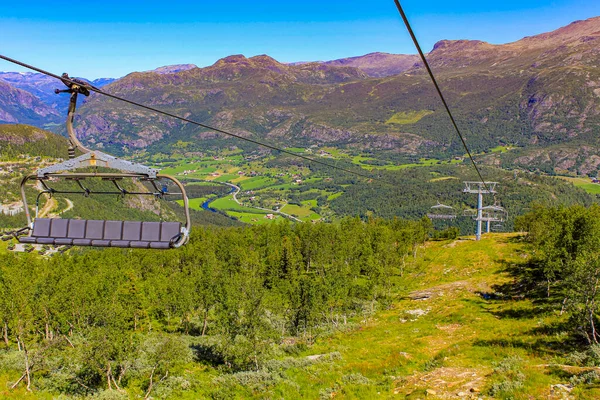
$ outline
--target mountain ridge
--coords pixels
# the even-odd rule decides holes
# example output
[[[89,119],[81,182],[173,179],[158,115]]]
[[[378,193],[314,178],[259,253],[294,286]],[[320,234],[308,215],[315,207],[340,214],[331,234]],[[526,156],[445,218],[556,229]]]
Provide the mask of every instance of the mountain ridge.
[[[24,91],[34,96],[46,106],[55,111],[47,111],[48,115],[53,115],[46,123],[26,116],[31,111],[25,102],[19,107],[15,107],[11,119],[0,117],[0,121],[14,123],[27,123],[42,127],[50,123],[56,123],[60,121],[59,116],[66,115],[69,101],[68,96],[60,96],[55,94],[54,90],[66,88],[61,82],[52,77],[40,73],[26,72],[0,72],[0,82],[7,84],[12,88]],[[92,84],[97,87],[102,87],[113,82],[115,78],[101,78],[93,80],[88,80],[83,78],[79,78]]]
[[[421,63],[408,55],[399,73],[365,71],[364,63],[372,63],[377,68],[386,68],[391,55],[384,53],[372,53],[368,55],[324,62],[282,63],[267,55],[248,57],[231,54],[204,68],[186,67],[182,70],[170,69],[131,73],[107,86],[106,91],[245,136],[293,145],[329,145],[426,157],[444,157],[461,154],[463,150],[449,126],[447,119]],[[521,157],[504,155],[485,158],[484,162],[528,166],[527,151],[564,143],[587,142],[591,147],[586,150],[587,155],[600,155],[600,144],[597,138],[600,121],[600,47],[595,43],[600,37],[600,16],[510,43],[498,45],[476,40],[439,40],[427,57],[459,122],[465,126],[469,144],[476,153],[501,145],[514,145]],[[165,149],[174,141],[183,140],[195,146],[225,144],[220,135],[163,117],[151,116],[133,108],[118,106],[112,101],[93,94],[81,107],[81,115],[77,118],[79,135],[91,145],[107,146],[119,151],[135,151],[149,146]],[[600,164],[576,162],[570,169],[585,173],[592,173]]]
[[[148,75],[131,74],[109,88],[116,94],[126,95],[132,90],[148,100],[151,104],[177,108],[190,116],[189,108],[206,110],[198,117],[219,127],[238,128],[238,133],[249,135],[254,131],[260,137],[297,139],[302,137],[322,143],[358,144],[358,138],[369,136],[369,146],[421,155],[436,147],[445,152],[449,145],[460,152],[452,133],[441,127],[445,122],[434,93],[419,61],[399,75],[374,78],[354,66],[340,66],[323,63],[283,64],[266,55],[247,58],[241,55],[233,55],[219,60],[209,67],[193,69],[165,77],[153,77],[151,82]],[[476,128],[487,131],[488,143],[476,144],[478,150],[504,143],[521,144],[554,143],[560,134],[568,139],[594,131],[586,119],[596,117],[595,82],[592,78],[586,84],[592,89],[587,104],[576,111],[564,112],[563,123],[548,122],[549,115],[559,102],[566,106],[577,103],[576,88],[559,87],[553,82],[557,73],[550,64],[570,67],[568,73],[579,74],[572,66],[593,65],[596,55],[590,40],[578,40],[577,36],[594,34],[600,18],[594,18],[548,33],[504,45],[494,45],[480,41],[438,41],[428,57],[452,101],[458,103],[465,119],[477,118],[480,122]],[[167,127],[152,126],[153,132],[142,132],[142,140],[121,143],[144,147],[164,138],[167,128],[172,129],[176,122]],[[572,49],[553,48],[557,40],[563,42],[561,32],[567,32]],[[500,131],[500,126],[511,129],[510,136]],[[87,110],[99,102],[91,101],[83,107]],[[573,58],[573,49],[582,53],[581,58]],[[553,41],[542,46],[546,37],[552,37]],[[566,123],[576,117],[577,123]],[[503,115],[496,109],[506,109]],[[373,52],[370,57],[382,56]],[[249,116],[248,109],[256,111]],[[588,79],[579,75],[577,80]]]
[[[335,66],[350,66],[355,67],[363,71],[372,77],[385,77],[399,74],[412,68],[420,59],[418,55],[393,54],[381,52],[375,52],[360,56],[357,56],[322,62],[323,64]]]
[[[56,122],[59,114],[55,109],[47,105],[34,95],[27,91],[19,89],[1,80],[0,81],[0,123],[14,123],[18,122],[36,125],[42,125],[46,123]]]

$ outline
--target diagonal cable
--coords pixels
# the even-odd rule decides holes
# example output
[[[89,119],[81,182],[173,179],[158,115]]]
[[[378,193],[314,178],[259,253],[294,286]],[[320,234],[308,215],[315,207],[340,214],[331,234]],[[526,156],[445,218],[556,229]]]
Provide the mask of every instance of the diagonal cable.
[[[51,77],[80,86],[84,85],[89,90],[120,101],[157,113],[164,115],[201,127],[261,146],[312,162],[318,164],[368,179],[379,181],[386,184],[395,185],[394,183],[384,180],[380,178],[367,175],[328,163],[280,148],[273,145],[249,138],[218,128],[214,127],[165,111],[114,95],[106,92],[87,84],[63,77],[33,66],[0,54],[1,59],[32,70]]]
[[[487,189],[486,183],[472,155],[451,111],[445,98],[441,90],[430,66],[413,31],[406,15],[399,1],[400,0],[394,0],[397,8],[410,35],[419,54],[430,77],[441,100],[461,141],[466,151],[468,156],[480,179],[483,184],[485,189]]]

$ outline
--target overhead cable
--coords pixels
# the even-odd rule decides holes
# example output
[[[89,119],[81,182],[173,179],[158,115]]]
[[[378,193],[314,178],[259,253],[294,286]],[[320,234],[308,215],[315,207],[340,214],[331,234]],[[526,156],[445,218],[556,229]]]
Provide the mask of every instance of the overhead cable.
[[[487,185],[470,151],[462,133],[458,126],[454,117],[436,79],[424,54],[414,32],[402,7],[399,0],[394,0],[395,4],[418,52],[422,61],[446,110],[455,129],[472,164],[485,188],[487,188]]]

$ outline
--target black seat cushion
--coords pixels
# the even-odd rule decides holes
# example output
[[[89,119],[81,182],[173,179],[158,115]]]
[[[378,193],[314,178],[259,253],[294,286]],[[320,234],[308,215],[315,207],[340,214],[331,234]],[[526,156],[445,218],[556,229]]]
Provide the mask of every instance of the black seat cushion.
[[[66,238],[68,233],[68,227],[70,220],[66,219],[53,219],[51,222],[50,237],[55,238]]]
[[[148,241],[153,242],[160,241],[161,227],[161,222],[142,222],[142,230],[141,241]]]
[[[125,221],[123,224],[123,230],[122,239],[132,241],[139,241],[141,237],[142,222],[136,221]]]
[[[48,237],[50,234],[51,220],[49,219],[36,219],[34,226],[33,233],[32,231],[32,236],[41,237]]]
[[[115,240],[111,241],[111,247],[114,247],[127,248],[131,247],[130,244],[132,242],[128,241],[118,241]]]
[[[88,220],[86,225],[85,238],[93,240],[96,239],[103,239],[104,235],[104,227],[105,221],[101,220]]]
[[[168,242],[150,242],[150,248],[155,249],[169,249],[170,247],[170,243]]]
[[[82,220],[70,219],[53,219],[39,218],[35,220],[33,230],[30,236],[19,237],[19,242],[24,243],[31,243],[55,245],[93,246],[106,247],[166,249],[171,248],[171,243],[179,237],[181,230],[181,222],[151,222],[129,221]]]
[[[104,225],[104,234],[103,239],[108,240],[121,240],[123,231],[123,221],[106,221]]]
[[[130,247],[135,248],[149,248],[150,244],[150,242],[146,241],[134,241],[130,242]]]
[[[172,240],[177,237],[180,233],[181,228],[181,224],[177,222],[161,222],[161,233],[160,242],[168,242]]]
[[[69,219],[68,237],[75,239],[81,239],[85,238],[85,234],[87,222],[86,220],[77,220],[71,219],[70,221]],[[36,224],[40,220],[36,219]]]

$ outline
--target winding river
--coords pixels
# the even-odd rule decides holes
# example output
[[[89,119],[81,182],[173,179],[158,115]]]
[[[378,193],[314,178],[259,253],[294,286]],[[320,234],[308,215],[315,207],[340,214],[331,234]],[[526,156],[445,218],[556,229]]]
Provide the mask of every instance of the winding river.
[[[210,207],[209,204],[214,201],[218,199],[226,196],[240,189],[238,187],[234,186],[232,186],[230,191],[225,194],[224,195],[209,199],[202,203],[201,208],[208,211],[216,213],[219,211],[215,209]]]
[[[227,182],[220,182],[210,181],[198,179],[189,179],[189,181],[204,182],[209,182],[209,183],[226,185],[231,187],[231,190],[225,194],[208,200],[202,203],[201,208],[208,211],[213,212],[219,212],[219,211],[210,207],[210,203],[220,198],[233,194],[233,199],[238,205],[242,205],[236,196],[240,192],[241,188],[231,183]],[[280,211],[260,207],[250,206],[245,206],[249,208],[253,208],[271,213],[280,215],[291,220],[298,222],[304,222],[298,218]]]

